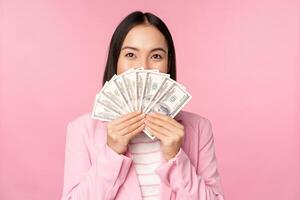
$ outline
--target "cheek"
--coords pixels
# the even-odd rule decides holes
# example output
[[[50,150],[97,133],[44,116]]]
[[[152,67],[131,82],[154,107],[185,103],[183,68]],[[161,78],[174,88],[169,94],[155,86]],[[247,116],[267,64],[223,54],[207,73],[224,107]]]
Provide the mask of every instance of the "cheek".
[[[119,58],[117,65],[117,75],[122,73],[129,69],[130,67],[130,63],[128,63],[125,59],[121,58]]]
[[[167,73],[168,71],[167,63],[158,70],[163,73]]]
[[[163,62],[155,64],[154,63],[154,67],[152,68],[159,69],[160,72],[163,73],[167,73],[168,71],[168,62],[167,61],[163,61]]]

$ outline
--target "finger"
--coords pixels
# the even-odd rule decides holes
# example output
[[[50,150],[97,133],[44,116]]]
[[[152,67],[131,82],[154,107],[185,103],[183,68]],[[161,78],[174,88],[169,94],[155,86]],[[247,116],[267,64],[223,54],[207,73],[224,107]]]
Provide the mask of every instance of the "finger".
[[[112,123],[109,124],[113,125],[116,125],[126,120],[128,120],[142,113],[140,112],[142,111],[137,111],[135,112],[131,112],[121,116],[121,117],[118,118],[110,122]]]
[[[138,115],[126,121],[124,121],[121,123],[117,124],[114,128],[114,130],[122,130],[132,125],[133,124],[134,124],[141,121],[145,118],[145,114],[141,114],[139,115]]]
[[[145,124],[144,123],[136,129],[124,136],[127,137],[130,139],[137,135],[138,134],[142,132],[145,127]]]
[[[152,112],[154,113],[150,113],[149,116],[150,116],[161,119],[161,120],[166,121],[170,121],[168,122],[175,124],[173,125],[179,128],[183,128],[183,125],[182,125],[174,119],[169,116],[156,112]]]
[[[146,126],[146,127],[150,127],[151,129],[156,131],[166,136],[169,136],[170,134],[170,132],[166,129],[163,127],[151,122],[152,121],[147,121],[145,122]]]
[[[157,125],[158,126],[164,127],[165,128],[169,130],[170,131],[175,131],[177,128],[178,127],[173,125],[175,124],[168,122],[170,121],[166,121],[159,118],[152,117],[148,115],[147,117],[146,115],[146,119],[148,119],[145,121],[149,121]]]
[[[138,128],[142,125],[144,124],[145,120],[146,119],[141,119],[141,120],[137,122],[125,127],[120,131],[120,135],[125,135],[133,131]]]
[[[153,112],[155,113],[150,113],[150,116],[161,119],[162,120],[167,121],[171,123],[175,126],[179,128],[183,128],[183,125],[181,124],[177,121],[171,117],[157,112]]]
[[[167,130],[172,133],[179,135],[179,136],[182,135],[182,129],[180,129],[176,126],[173,125],[175,124],[168,122],[170,121],[164,121],[160,119],[149,116],[147,116],[146,121],[146,122],[149,121],[158,126],[159,127],[161,127]]]
[[[149,132],[160,140],[163,141],[167,139],[167,136],[166,136],[155,130],[150,128],[149,126],[146,126],[146,128]]]

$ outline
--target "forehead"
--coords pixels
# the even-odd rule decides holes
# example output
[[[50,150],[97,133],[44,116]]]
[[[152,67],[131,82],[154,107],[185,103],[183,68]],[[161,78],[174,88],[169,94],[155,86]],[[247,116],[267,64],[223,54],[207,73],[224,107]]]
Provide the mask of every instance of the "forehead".
[[[143,25],[138,25],[134,27],[130,30],[126,36],[122,46],[129,46],[144,50],[150,50],[154,48],[159,48],[157,47],[165,48],[167,51],[167,43],[163,34],[155,27],[151,25],[147,24],[141,24]]]

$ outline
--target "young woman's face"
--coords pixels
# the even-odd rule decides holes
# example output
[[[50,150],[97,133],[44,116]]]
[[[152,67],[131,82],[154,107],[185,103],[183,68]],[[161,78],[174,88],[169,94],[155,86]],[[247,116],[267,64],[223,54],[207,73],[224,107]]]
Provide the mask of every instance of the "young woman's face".
[[[117,75],[131,68],[143,67],[146,69],[157,69],[163,73],[167,73],[168,65],[168,50],[167,43],[162,33],[157,29],[153,26],[148,24],[144,24],[136,26],[129,31],[122,45],[117,65]]]

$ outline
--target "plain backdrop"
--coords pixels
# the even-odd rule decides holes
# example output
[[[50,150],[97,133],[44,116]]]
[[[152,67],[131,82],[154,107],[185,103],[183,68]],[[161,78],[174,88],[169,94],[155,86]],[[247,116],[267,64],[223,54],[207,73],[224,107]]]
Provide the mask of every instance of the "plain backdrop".
[[[1,0],[1,22],[0,31],[1,35],[0,102],[0,200],[52,200],[61,198],[63,182],[64,152],[67,122],[83,114],[91,111],[95,95],[101,88],[101,81],[111,36],[118,23],[128,14],[136,9],[151,12],[164,19],[172,34],[177,52],[178,81],[186,87],[193,97],[184,110],[194,112],[212,121],[218,165],[227,200],[299,200],[300,170],[300,86],[300,1],[286,0],[243,0],[157,1],[119,1],[29,0],[25,1],[9,0]]]

